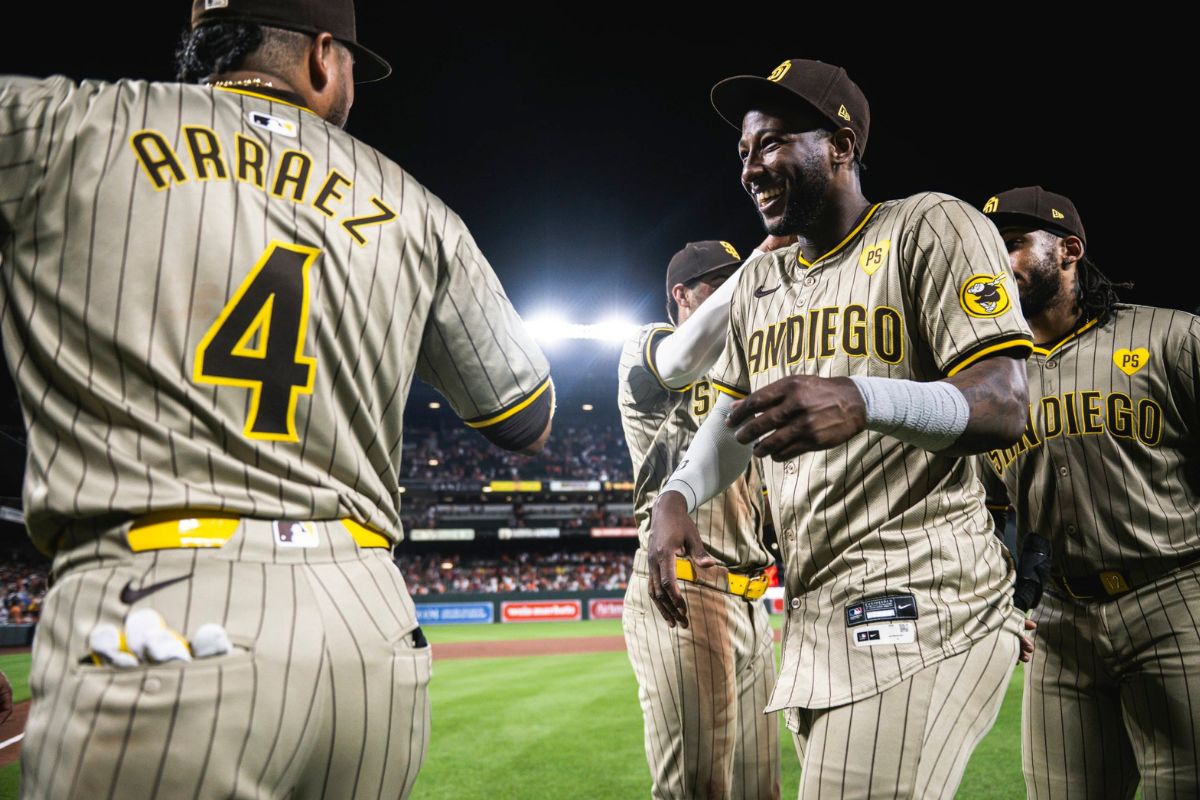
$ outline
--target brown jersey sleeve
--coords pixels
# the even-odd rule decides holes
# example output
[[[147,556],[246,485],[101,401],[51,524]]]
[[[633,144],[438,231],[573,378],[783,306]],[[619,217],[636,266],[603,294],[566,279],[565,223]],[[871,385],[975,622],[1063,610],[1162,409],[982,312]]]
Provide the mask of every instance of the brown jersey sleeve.
[[[1031,336],[1020,310],[1015,279],[1010,269],[1003,241],[989,220],[966,203],[944,195],[925,195],[910,217],[904,235],[911,291],[912,315],[938,369],[948,377],[980,359],[999,352],[1026,359],[1032,348]]]
[[[432,304],[417,366],[418,375],[440,391],[463,420],[499,446],[515,451],[526,447],[540,435],[553,412],[553,393],[546,359],[510,303],[496,275],[460,218],[449,212],[439,252],[441,262]]]

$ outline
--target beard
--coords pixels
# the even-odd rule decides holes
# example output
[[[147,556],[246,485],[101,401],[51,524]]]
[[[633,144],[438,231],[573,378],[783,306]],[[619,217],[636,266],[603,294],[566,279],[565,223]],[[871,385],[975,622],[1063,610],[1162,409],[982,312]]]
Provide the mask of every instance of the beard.
[[[822,157],[814,153],[807,157],[800,165],[800,183],[789,186],[787,200],[783,215],[772,224],[768,224],[764,218],[764,227],[767,233],[774,236],[805,235],[824,216],[828,203],[828,191],[832,178],[823,167]]]
[[[1036,317],[1061,302],[1063,279],[1064,274],[1053,251],[1055,240],[1047,241],[1043,239],[1038,248],[1037,258],[1024,285],[1019,285],[1020,300],[1023,314],[1027,319]]]

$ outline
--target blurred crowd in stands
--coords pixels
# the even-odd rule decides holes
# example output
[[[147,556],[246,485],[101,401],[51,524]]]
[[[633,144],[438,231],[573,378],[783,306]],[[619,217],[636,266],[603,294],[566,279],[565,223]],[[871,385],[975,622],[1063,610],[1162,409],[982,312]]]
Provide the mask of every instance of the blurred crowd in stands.
[[[535,480],[578,480],[627,481],[631,479],[631,466],[623,434],[618,425],[596,425],[585,427],[556,427],[542,454],[531,457],[506,452],[489,444],[477,431],[464,427],[453,427],[441,431],[414,429],[405,429],[404,478],[448,481]]]
[[[0,557],[0,624],[19,624],[37,622],[44,597],[47,590],[47,567],[25,562],[22,558]]]
[[[554,591],[625,590],[634,558],[631,552],[605,551],[534,553],[522,552],[485,557],[464,555],[408,554],[398,555],[396,560],[404,576],[409,592],[414,595],[441,594],[451,592],[529,592]]]

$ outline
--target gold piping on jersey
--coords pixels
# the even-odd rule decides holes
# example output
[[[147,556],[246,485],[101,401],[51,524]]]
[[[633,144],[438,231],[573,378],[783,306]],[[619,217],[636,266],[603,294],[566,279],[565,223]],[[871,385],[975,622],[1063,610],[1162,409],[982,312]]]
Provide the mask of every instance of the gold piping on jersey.
[[[1098,317],[1087,322],[1052,346],[1047,348],[1034,344],[1032,348],[1033,352],[1039,355],[1048,356],[1059,349],[1072,339],[1094,326],[1099,322]]]
[[[724,384],[710,378],[711,385],[719,391],[733,397],[738,400],[743,399],[748,396],[748,392],[739,389],[735,387]]]
[[[660,374],[654,359],[656,339],[660,333],[673,334],[675,329],[666,327],[656,327],[647,334],[645,347],[643,353],[643,361],[651,374],[662,388],[671,392],[683,393],[691,389],[692,383],[680,388],[671,387],[664,382]]]
[[[802,252],[798,250],[797,256],[798,262],[806,267],[811,267],[822,260],[835,254],[849,244],[866,225],[881,205],[877,203],[871,207],[863,218],[839,244],[827,252],[810,262],[803,257]]]
[[[984,358],[995,353],[1006,349],[1017,348],[1037,350],[1030,339],[1019,338],[998,343],[984,348],[964,358],[947,372],[947,377],[952,377],[962,370]]]
[[[216,90],[244,95],[267,101],[274,103],[278,103],[296,108],[319,117],[316,112],[305,106],[288,101],[277,97],[259,93],[240,88],[228,87],[212,87]]]
[[[512,417],[530,405],[542,394],[548,389],[551,383],[548,377],[543,383],[528,396],[513,406],[491,417],[479,420],[463,420],[467,426],[477,429],[491,426]]]

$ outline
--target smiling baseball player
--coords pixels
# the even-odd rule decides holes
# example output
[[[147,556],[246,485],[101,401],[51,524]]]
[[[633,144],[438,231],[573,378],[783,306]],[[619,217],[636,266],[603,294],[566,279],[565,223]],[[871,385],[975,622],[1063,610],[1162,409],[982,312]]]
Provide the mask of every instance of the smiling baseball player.
[[[544,357],[528,335],[461,219],[394,163],[342,131],[359,80],[386,76],[388,64],[357,43],[351,0],[196,0],[180,57],[181,83],[100,82],[0,77],[0,301],[4,348],[29,428],[24,510],[30,536],[54,561],[55,586],[47,597],[33,650],[32,705],[22,757],[22,793],[28,798],[403,798],[413,786],[428,744],[430,653],[389,548],[402,535],[399,520],[403,411],[414,374],[431,382],[469,424],[506,449],[537,451],[548,436],[553,394]]]
[[[1018,443],[983,456],[991,505],[1015,507],[1019,537],[1028,540],[1034,533],[1050,542],[1052,576],[1032,617],[1038,624],[1039,649],[1026,673],[1021,747],[1028,794],[1040,798],[1133,798],[1140,779],[1143,798],[1200,797],[1200,433],[1200,318],[1186,312],[1119,303],[1113,286],[1087,255],[1087,239],[1080,215],[1069,198],[1037,187],[1022,187],[993,196],[983,208],[1005,238],[1025,313],[1038,343],[1027,365],[1031,400],[1027,431]]]
[[[800,243],[746,263],[731,301],[728,343],[709,376],[722,395],[653,507],[648,590],[668,624],[685,624],[695,610],[678,591],[674,553],[701,548],[689,512],[720,492],[754,455],[762,458],[782,549],[788,608],[779,676],[767,710],[784,710],[802,761],[801,797],[953,797],[971,751],[995,720],[1019,651],[1020,615],[1012,609],[1013,569],[988,516],[973,459],[961,457],[1013,442],[1021,433],[1026,403],[1024,365],[1032,341],[1017,304],[1001,239],[980,213],[958,200],[935,192],[877,204],[864,199],[858,177],[870,123],[867,99],[842,69],[818,61],[786,60],[768,78],[741,76],[718,83],[711,96],[718,113],[741,131],[742,182],[771,234],[797,234]]]

